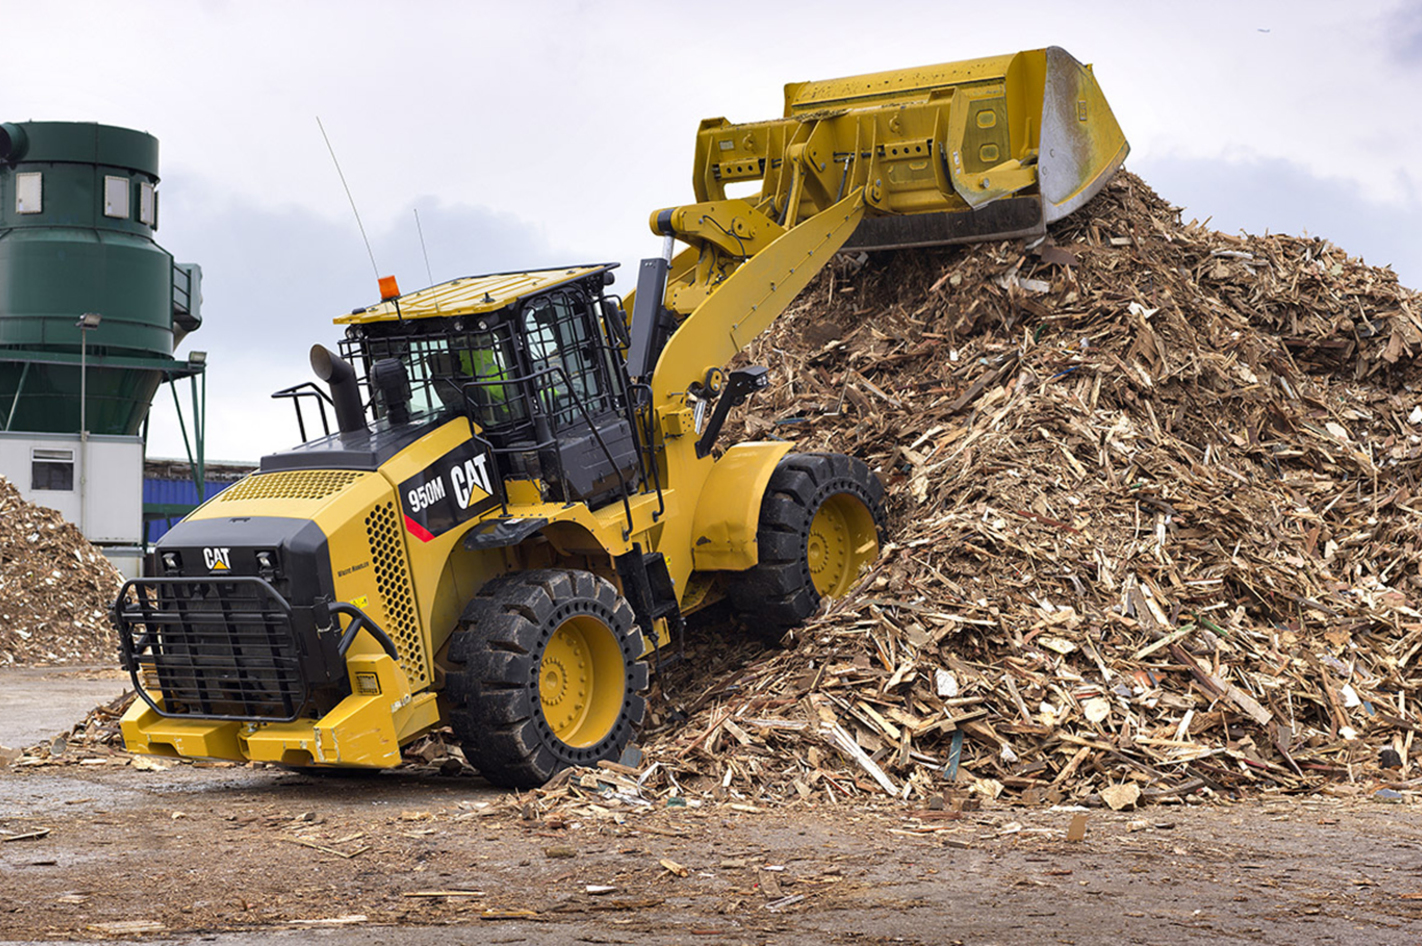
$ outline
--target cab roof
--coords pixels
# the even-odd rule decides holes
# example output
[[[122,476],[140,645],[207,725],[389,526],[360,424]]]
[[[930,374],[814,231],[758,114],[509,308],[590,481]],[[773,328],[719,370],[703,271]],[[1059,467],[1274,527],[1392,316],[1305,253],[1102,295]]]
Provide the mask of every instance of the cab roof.
[[[603,263],[520,272],[461,277],[353,311],[334,320],[336,324],[366,323],[491,313],[527,297],[613,269],[618,263]]]

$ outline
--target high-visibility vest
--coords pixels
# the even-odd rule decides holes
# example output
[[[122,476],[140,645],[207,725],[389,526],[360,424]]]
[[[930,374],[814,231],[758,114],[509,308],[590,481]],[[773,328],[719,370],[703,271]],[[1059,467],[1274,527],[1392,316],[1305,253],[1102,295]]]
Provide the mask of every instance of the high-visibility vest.
[[[480,381],[486,381],[494,379],[505,380],[508,375],[493,350],[481,349],[466,349],[459,352],[461,372],[465,375]],[[486,393],[490,403],[502,404],[507,401],[507,393],[503,384],[497,385],[484,385],[478,388]]]

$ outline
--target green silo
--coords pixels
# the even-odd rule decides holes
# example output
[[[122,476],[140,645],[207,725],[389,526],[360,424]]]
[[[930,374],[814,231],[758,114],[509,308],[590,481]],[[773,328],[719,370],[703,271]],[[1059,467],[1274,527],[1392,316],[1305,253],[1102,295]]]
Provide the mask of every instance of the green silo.
[[[199,269],[194,266],[174,266],[173,257],[152,238],[158,222],[158,140],[146,133],[94,123],[26,122],[0,124],[0,430],[66,433],[80,430],[80,363],[87,363],[85,426],[94,434],[138,434],[156,389],[163,380],[192,373],[192,368],[171,358],[175,346],[187,332],[199,327]],[[101,323],[83,338],[77,320],[88,312],[101,315]]]

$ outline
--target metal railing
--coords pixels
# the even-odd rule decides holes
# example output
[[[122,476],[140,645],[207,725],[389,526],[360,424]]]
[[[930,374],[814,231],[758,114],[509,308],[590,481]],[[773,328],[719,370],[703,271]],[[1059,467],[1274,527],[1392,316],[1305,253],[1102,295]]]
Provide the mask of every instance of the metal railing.
[[[291,399],[296,413],[301,440],[304,444],[308,440],[301,403],[304,397],[314,398],[318,407],[325,437],[331,433],[326,407],[330,405],[334,408],[333,401],[329,394],[314,383],[309,381],[276,391],[270,396],[274,399]]]
[[[504,402],[539,396],[527,394],[531,389],[545,395],[548,389],[536,385],[545,377],[556,376],[563,382],[566,397],[570,398],[581,420],[593,437],[619,482],[619,492],[627,522],[624,539],[631,534],[634,527],[627,480],[602,435],[570,381],[568,374],[561,366],[551,365],[523,376],[497,379],[469,381],[461,385],[472,433],[476,422],[475,411],[491,411],[495,405],[476,403],[469,391],[498,387],[506,390],[511,387],[519,392]],[[557,437],[560,428],[553,421],[561,410],[548,403],[546,412],[529,411],[530,420],[508,424],[511,434],[523,427],[532,435],[532,440],[515,440],[502,447],[490,444],[492,452],[497,455],[537,453],[542,464],[544,455],[551,453],[555,459],[558,475],[557,479],[562,502],[575,502],[569,491],[568,479]],[[547,436],[539,436],[537,420],[541,416],[549,419]],[[506,496],[503,501],[503,514],[508,515]]]
[[[123,585],[112,613],[119,632],[122,660],[140,697],[159,714],[169,717],[287,721],[297,719],[308,702],[310,688],[302,664],[302,647],[294,627],[292,607],[266,580],[252,576],[233,576],[220,579],[184,578],[153,578],[130,580]],[[162,706],[148,692],[155,682],[162,698]]]

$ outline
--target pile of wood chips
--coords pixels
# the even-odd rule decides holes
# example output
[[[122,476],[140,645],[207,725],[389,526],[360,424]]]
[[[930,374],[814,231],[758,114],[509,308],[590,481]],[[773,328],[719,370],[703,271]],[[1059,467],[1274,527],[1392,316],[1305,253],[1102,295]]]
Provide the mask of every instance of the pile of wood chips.
[[[13,485],[0,476],[0,666],[17,665],[92,663],[115,664],[119,640],[106,615],[123,581],[119,571],[59,512],[25,501]]]
[[[862,257],[825,273],[747,354],[771,368],[774,387],[744,408],[744,439],[791,438],[799,450],[837,450],[863,457],[887,485],[891,527],[884,556],[860,585],[778,648],[749,657],[682,694],[684,712],[654,707],[646,756],[687,788],[759,799],[929,798],[953,785],[994,797],[1128,804],[1153,797],[1258,789],[1304,792],[1362,777],[1398,784],[1416,774],[1422,642],[1418,477],[1422,430],[1417,354],[1422,343],[1422,299],[1385,268],[1371,268],[1320,238],[1232,237],[1191,222],[1126,172],[1035,247],[1017,241]]]
[[[560,776],[538,795],[545,806],[626,797],[643,806],[712,797],[739,804],[959,798],[1127,805],[1253,790],[1294,792],[1416,787],[1422,642],[1419,468],[1422,464],[1422,296],[1319,238],[1227,236],[1191,222],[1126,172],[1101,195],[1033,247],[1019,241],[879,255],[837,262],[751,350],[747,361],[771,367],[774,386],[745,407],[732,439],[791,438],[800,450],[841,450],[865,459],[887,485],[891,527],[883,556],[855,589],[773,648],[703,627],[689,638],[692,658],[661,676],[643,733],[645,758]],[[114,646],[103,614],[119,578],[60,518],[26,505],[1,484],[0,662],[107,655]],[[117,704],[74,730],[80,744],[112,745]],[[439,733],[413,752],[411,761],[460,768]]]

